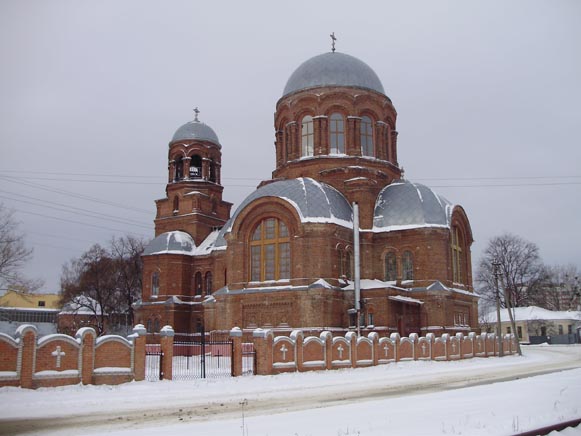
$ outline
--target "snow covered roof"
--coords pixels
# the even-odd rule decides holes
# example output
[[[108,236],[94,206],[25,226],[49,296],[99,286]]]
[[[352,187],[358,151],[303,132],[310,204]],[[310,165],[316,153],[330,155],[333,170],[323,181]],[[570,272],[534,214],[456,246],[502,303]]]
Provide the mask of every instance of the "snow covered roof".
[[[291,205],[297,211],[302,223],[330,223],[352,228],[352,208],[343,195],[333,187],[310,178],[299,178],[272,182],[259,188],[247,197],[237,209],[227,224],[223,227],[214,246],[218,247],[227,245],[223,237],[231,229],[233,224],[240,213],[255,200],[266,197],[272,197],[282,199]]]
[[[201,140],[208,141],[220,146],[220,143],[218,137],[212,128],[206,124],[197,120],[195,120],[187,123],[178,128],[171,141],[172,143],[181,140]]]
[[[427,186],[405,180],[399,180],[385,187],[380,193],[376,201],[374,213],[374,231],[388,231],[409,229],[423,227],[440,227],[449,228],[453,206],[449,201],[435,193]]]
[[[172,254],[179,254],[194,255],[196,247],[193,238],[188,233],[180,231],[173,231],[161,234],[152,240],[145,249],[143,255]]]
[[[419,305],[424,304],[421,300],[409,297],[397,295],[398,296],[389,296],[388,299],[394,301],[406,303],[421,304]]]
[[[324,86],[343,86],[370,89],[385,95],[383,86],[377,74],[364,62],[352,56],[343,53],[335,52],[327,52],[313,57],[302,63],[292,74],[288,80],[283,92],[283,97],[294,92],[306,89]]]
[[[99,303],[95,300],[91,298],[84,295],[79,295],[71,301],[65,304],[60,312],[62,314],[74,314],[101,315],[101,307]]]
[[[581,320],[581,312],[577,311],[553,311],[535,306],[530,306],[526,307],[518,307],[514,308],[514,315],[515,321],[521,321],[544,320],[548,321],[553,320]],[[483,318],[486,322],[496,322],[497,320],[496,311],[494,310],[485,315]],[[510,321],[509,315],[507,309],[501,309],[501,322],[506,322]]]

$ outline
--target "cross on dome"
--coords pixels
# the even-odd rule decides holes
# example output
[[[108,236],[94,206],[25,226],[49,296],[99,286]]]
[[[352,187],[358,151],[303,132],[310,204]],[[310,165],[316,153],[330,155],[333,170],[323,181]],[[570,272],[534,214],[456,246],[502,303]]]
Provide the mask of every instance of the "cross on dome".
[[[331,35],[330,33],[330,36],[332,40],[332,52],[335,52],[335,42],[337,39],[334,34],[334,33],[333,31]]]
[[[199,122],[198,115],[200,112],[198,108],[199,107],[195,107],[193,110],[195,114],[194,120],[195,122]]]

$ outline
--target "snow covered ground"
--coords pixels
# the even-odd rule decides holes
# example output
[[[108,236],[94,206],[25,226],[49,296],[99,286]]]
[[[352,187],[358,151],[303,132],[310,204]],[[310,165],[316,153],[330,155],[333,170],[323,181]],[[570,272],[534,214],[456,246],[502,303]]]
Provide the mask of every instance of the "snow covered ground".
[[[405,362],[363,369],[284,374],[275,376],[186,381],[182,382],[136,382],[118,386],[74,386],[40,389],[35,391],[13,388],[0,388],[0,434],[85,435],[101,434],[131,436],[170,434],[175,436],[188,435],[309,436],[382,435],[510,435],[562,421],[581,417],[581,346],[531,346],[524,349],[525,355],[451,362]]]

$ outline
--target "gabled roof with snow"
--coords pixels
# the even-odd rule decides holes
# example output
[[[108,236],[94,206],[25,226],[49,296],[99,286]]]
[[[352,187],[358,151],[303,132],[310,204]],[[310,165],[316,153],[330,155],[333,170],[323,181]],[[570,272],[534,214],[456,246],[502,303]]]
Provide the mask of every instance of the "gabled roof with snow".
[[[577,311],[553,311],[535,306],[530,306],[526,307],[518,307],[514,308],[514,315],[515,321],[527,321],[542,320],[546,321],[565,320],[581,320],[581,312]],[[485,322],[496,322],[497,318],[496,311],[494,310],[485,315],[483,318]],[[501,309],[501,322],[508,322],[510,319],[507,309]]]
[[[161,234],[152,240],[144,250],[143,255],[176,254],[194,255],[196,247],[193,238],[188,233],[180,231],[174,231]]]
[[[380,193],[376,201],[374,213],[374,232],[380,232],[409,229],[424,227],[441,227],[446,228],[450,227],[453,205],[443,197],[438,195],[427,186],[405,180],[400,180],[392,183],[384,188]]]
[[[237,209],[231,218],[221,231],[214,246],[218,247],[227,245],[223,236],[230,231],[236,219],[243,210],[253,202],[261,198],[270,197],[277,198],[285,201],[295,209],[303,223],[324,223],[335,224],[345,227],[352,228],[353,213],[350,204],[341,193],[334,188],[324,183],[319,182],[311,178],[299,178],[286,180],[275,181],[259,188],[247,197]]]

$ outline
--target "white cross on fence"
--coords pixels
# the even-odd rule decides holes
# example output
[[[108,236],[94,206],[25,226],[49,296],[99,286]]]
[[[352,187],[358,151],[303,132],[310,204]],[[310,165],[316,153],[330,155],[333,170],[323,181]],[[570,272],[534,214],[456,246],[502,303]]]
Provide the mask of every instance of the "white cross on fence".
[[[385,344],[385,346],[383,348],[385,352],[385,357],[387,358],[388,356],[389,348],[388,344]]]
[[[60,346],[57,346],[55,351],[52,352],[51,355],[56,357],[56,367],[59,368],[60,368],[61,364],[61,357],[66,355],[66,353],[62,351]]]
[[[282,352],[283,357],[283,361],[287,360],[286,359],[286,353],[288,350],[284,344],[283,344],[281,348],[280,349],[281,353]]]
[[[426,353],[426,343],[424,342],[421,347],[422,349],[423,355],[427,354]]]
[[[452,346],[452,350],[455,354],[456,348],[456,343],[454,342],[453,341],[451,345]]]
[[[343,358],[342,354],[343,354],[344,349],[341,344],[340,346],[339,344],[339,347],[337,349],[339,353],[339,358],[341,359]]]

